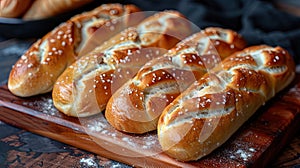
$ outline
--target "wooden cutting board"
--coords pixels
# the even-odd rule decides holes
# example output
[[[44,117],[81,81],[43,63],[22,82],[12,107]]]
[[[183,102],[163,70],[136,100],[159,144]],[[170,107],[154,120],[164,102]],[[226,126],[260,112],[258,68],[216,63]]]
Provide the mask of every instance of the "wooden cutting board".
[[[206,157],[197,161],[184,163],[175,160],[169,157],[162,152],[158,142],[156,132],[152,132],[144,135],[139,135],[125,134],[117,131],[109,125],[102,114],[86,118],[80,119],[66,116],[58,111],[52,104],[51,94],[47,94],[28,98],[20,98],[13,95],[9,92],[6,85],[0,86],[0,120],[7,123],[56,140],[100,155],[115,160],[137,167],[264,167],[278,155],[280,151],[300,128],[300,74],[296,79],[292,85],[257,111],[255,115],[246,123],[222,146]]]

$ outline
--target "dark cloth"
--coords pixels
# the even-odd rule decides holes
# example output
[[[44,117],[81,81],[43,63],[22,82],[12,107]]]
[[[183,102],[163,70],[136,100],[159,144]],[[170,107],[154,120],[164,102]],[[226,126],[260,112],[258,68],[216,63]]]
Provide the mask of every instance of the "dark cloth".
[[[133,3],[147,11],[170,9],[176,9],[182,13],[192,22],[202,29],[209,26],[215,26],[233,29],[243,35],[247,41],[249,45],[265,44],[273,46],[280,46],[288,50],[298,64],[300,61],[300,42],[300,17],[285,12],[276,8],[272,1],[262,0],[177,0],[128,0],[127,3]],[[283,2],[293,2],[297,4],[297,0],[286,0]]]

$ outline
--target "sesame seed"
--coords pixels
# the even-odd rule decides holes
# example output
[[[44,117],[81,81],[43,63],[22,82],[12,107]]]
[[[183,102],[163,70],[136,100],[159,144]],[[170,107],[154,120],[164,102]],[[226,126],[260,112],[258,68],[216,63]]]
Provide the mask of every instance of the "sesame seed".
[[[61,55],[62,55],[63,51],[62,50],[58,50],[58,54]]]
[[[28,68],[30,68],[34,65],[31,63],[29,65],[28,63]]]
[[[64,34],[64,32],[60,30],[58,33],[58,35],[60,35]]]
[[[110,9],[110,14],[113,15],[117,14],[118,13],[117,10],[113,9],[111,11]]]
[[[118,22],[117,19],[112,19],[112,24],[116,24]]]

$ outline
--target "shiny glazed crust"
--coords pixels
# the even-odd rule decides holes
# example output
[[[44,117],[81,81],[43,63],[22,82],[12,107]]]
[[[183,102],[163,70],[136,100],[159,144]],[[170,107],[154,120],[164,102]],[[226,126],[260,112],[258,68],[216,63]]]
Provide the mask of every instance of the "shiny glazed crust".
[[[140,69],[137,74],[125,84],[112,96],[107,105],[105,115],[109,123],[118,130],[130,133],[144,133],[158,129],[157,128],[157,123],[160,115],[165,107],[171,102],[194,81],[202,77],[208,70],[213,68],[216,65],[224,58],[235,52],[243,49],[246,43],[242,37],[233,30],[210,27],[187,38],[178,44],[165,55],[154,59],[149,62]]]
[[[179,13],[175,11],[163,11],[155,14],[147,18],[135,27],[128,28],[104,43],[102,46],[98,47],[89,54],[84,56],[71,65],[59,78],[56,83],[53,90],[53,98],[54,104],[59,110],[67,115],[83,117],[99,113],[104,110],[108,101],[112,94],[116,90],[136,73],[140,67],[150,60],[164,53],[182,39],[191,34],[189,22]]]
[[[90,51],[113,35],[116,34],[126,27],[131,21],[128,14],[139,10],[136,6],[130,5],[123,6],[119,4],[106,4],[100,6],[92,11],[83,13],[75,16],[60,25],[33,44],[20,58],[15,64],[11,70],[8,82],[8,87],[11,92],[17,96],[26,97],[44,93],[51,91],[55,82],[61,73],[72,63],[82,55]]]
[[[295,66],[292,58],[287,51],[278,46],[274,48],[269,46],[262,45],[260,46],[253,46],[236,53],[222,61],[221,65],[216,67],[193,84],[173,101],[170,105],[165,108],[158,122],[158,138],[163,150],[172,157],[182,161],[186,161],[197,160],[208,154],[221,145],[251,116],[256,112],[258,108],[289,84],[293,79],[295,75]]]

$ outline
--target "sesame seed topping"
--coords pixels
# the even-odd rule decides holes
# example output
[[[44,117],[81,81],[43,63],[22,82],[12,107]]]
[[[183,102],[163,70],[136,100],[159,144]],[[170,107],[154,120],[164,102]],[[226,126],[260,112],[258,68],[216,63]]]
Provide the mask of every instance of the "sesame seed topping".
[[[29,65],[28,63],[28,68],[30,68],[34,65],[31,63]]]

